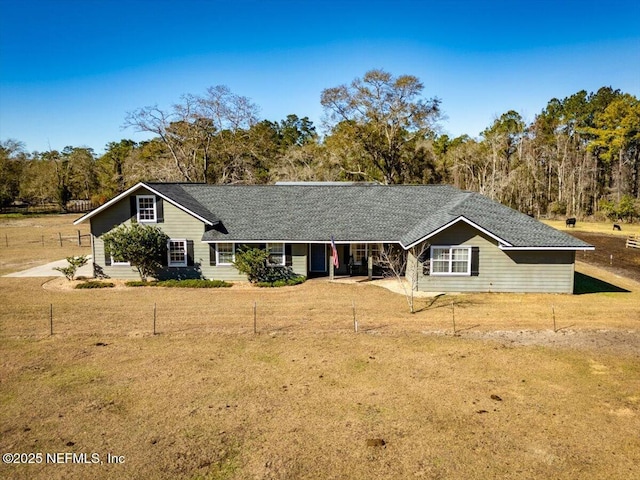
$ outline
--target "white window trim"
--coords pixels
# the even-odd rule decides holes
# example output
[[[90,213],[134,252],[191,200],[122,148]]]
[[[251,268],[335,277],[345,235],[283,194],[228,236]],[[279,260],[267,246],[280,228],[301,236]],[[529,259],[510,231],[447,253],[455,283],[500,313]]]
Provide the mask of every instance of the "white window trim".
[[[378,254],[383,251],[383,242],[352,242],[350,249],[350,256],[352,256],[354,260],[354,265],[361,265],[362,257],[356,258],[353,254],[353,245],[364,245],[365,258],[368,259],[372,254],[375,246],[377,245]],[[374,262],[376,260],[374,257]]]
[[[286,255],[285,244],[283,243],[278,242],[274,243],[270,243],[266,243],[266,250],[271,256],[271,247],[274,246],[281,246],[282,256],[282,261],[279,263],[274,263],[270,261],[269,260],[269,265],[274,266],[285,266],[286,264]]]
[[[113,266],[129,266],[131,265],[129,261],[116,261],[112,255],[110,255],[111,261],[110,265]]]
[[[430,257],[429,274],[433,276],[471,276],[472,246],[456,245],[432,245],[430,249]],[[433,259],[434,249],[449,249],[449,261],[448,259],[449,267],[448,272],[433,272],[434,258]],[[453,254],[452,249],[464,249],[468,251],[467,268],[466,272],[452,272],[453,260]]]
[[[157,214],[156,199],[155,195],[136,195],[136,218],[139,223],[157,223]],[[140,219],[140,199],[151,199],[153,203],[153,219]]]
[[[230,262],[221,262],[219,256],[219,245],[222,244],[231,244],[232,246],[232,261],[235,261],[236,243],[230,242],[221,242],[216,244],[216,266],[230,266],[233,264]]]
[[[184,267],[188,265],[187,241],[186,239],[178,239],[170,238],[167,243],[167,252],[168,260],[167,265],[170,267]],[[171,257],[171,252],[170,245],[174,242],[183,242],[184,247],[183,251],[184,255],[184,262],[172,262]]]

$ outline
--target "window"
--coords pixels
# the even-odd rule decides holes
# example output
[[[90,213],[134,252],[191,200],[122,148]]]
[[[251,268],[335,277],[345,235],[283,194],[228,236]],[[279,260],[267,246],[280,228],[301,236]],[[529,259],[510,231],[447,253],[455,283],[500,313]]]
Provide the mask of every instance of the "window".
[[[235,258],[235,243],[218,243],[216,250],[216,265],[231,265]]]
[[[354,243],[356,244],[351,244],[350,251],[354,261],[354,264],[359,265],[364,262],[366,265],[367,259],[367,244],[359,243]]]
[[[471,275],[471,247],[437,246],[431,246],[431,275]]]
[[[168,243],[168,266],[173,267],[187,266],[187,244],[186,240],[180,239],[181,240],[170,239]]]
[[[284,243],[266,243],[266,249],[269,254],[269,263],[272,265],[285,265],[285,250]]]
[[[130,262],[129,261],[119,260],[114,259],[113,255],[112,257],[111,255],[111,266],[130,266]]]
[[[351,244],[350,251],[354,261],[354,264],[361,265],[362,263],[367,264],[369,255],[373,257],[374,262],[379,258],[381,250],[381,244],[375,244],[355,243]]]
[[[137,220],[140,222],[156,222],[157,218],[156,213],[156,205],[155,196],[151,195],[140,195],[136,196],[137,214]]]

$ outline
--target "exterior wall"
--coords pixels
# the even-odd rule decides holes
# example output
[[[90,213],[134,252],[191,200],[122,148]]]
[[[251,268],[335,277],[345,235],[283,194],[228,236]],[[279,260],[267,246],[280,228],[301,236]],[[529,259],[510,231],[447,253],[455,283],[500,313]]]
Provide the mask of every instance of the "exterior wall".
[[[170,238],[192,240],[194,265],[186,267],[164,267],[158,277],[162,278],[203,278],[232,281],[247,281],[246,275],[240,273],[232,266],[210,266],[210,253],[209,244],[201,242],[205,226],[202,222],[166,201],[163,202],[164,222],[149,224],[159,226]],[[96,268],[109,277],[118,279],[137,280],[139,276],[135,268],[127,265],[107,265],[102,235],[107,233],[121,224],[131,224],[131,218],[130,197],[126,197],[90,219],[93,248],[92,254]],[[293,271],[300,275],[307,275],[307,244],[293,244],[291,247]],[[138,195],[153,194],[144,189],[138,189],[132,196]]]
[[[418,262],[417,289],[421,291],[446,292],[528,292],[573,293],[575,251],[501,251],[496,241],[468,225],[461,222],[429,239],[429,243],[434,246],[443,245],[458,245],[478,247],[478,259],[477,274],[468,276],[423,275],[423,263]],[[415,268],[416,257],[410,252],[406,275],[410,278],[409,269]]]
[[[201,242],[205,224],[166,201],[163,202],[164,222],[149,224],[159,226],[170,238],[179,239],[193,240],[193,255],[194,265],[186,267],[164,267],[158,276],[162,278],[203,278],[229,280],[246,280],[246,277],[230,266],[210,266],[209,255],[209,245]],[[131,279],[140,279],[134,267],[123,265],[106,265],[104,245],[101,236],[121,224],[131,224],[131,216],[130,197],[126,197],[91,219],[91,231],[93,238],[94,249],[93,254],[94,261],[110,278]],[[143,189],[139,189],[131,196],[149,194],[153,194]]]

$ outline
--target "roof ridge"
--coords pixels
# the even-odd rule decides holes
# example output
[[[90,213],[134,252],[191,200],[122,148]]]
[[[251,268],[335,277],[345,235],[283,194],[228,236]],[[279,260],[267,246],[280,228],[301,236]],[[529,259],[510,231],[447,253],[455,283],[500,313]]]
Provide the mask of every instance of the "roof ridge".
[[[455,209],[459,207],[468,200],[474,196],[474,192],[466,191],[461,191],[460,194],[460,198],[457,199],[454,203],[449,205],[446,212],[452,215],[456,215],[455,210]]]

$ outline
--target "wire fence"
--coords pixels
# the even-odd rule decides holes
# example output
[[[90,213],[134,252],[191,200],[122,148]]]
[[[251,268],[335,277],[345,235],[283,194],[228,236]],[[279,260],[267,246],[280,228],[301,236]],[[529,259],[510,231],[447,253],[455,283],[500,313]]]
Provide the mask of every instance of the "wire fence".
[[[74,200],[67,203],[65,209],[62,209],[59,204],[55,203],[23,204],[17,204],[0,207],[0,213],[7,214],[26,214],[30,215],[39,214],[64,213],[85,213],[97,207],[99,205],[89,200]]]
[[[218,309],[213,295],[209,307],[203,308],[202,304],[192,304],[186,299],[179,304],[168,298],[157,297],[158,301],[137,299],[133,306],[130,301],[104,302],[99,308],[95,305],[84,305],[80,297],[74,301],[26,304],[13,311],[0,311],[0,338],[21,338],[40,339],[48,337],[82,336],[143,337],[158,335],[270,335],[303,333],[308,334],[400,334],[433,331],[455,335],[488,323],[488,318],[473,312],[473,305],[467,304],[465,299],[452,299],[426,306],[414,316],[403,311],[389,316],[381,315],[376,304],[343,297],[328,305],[300,304],[293,307],[285,301],[269,298],[250,301],[246,296],[241,303]],[[553,305],[541,305],[518,314],[518,322],[511,327],[517,328],[518,324],[534,324],[541,328],[557,331],[573,326],[558,307]]]
[[[90,234],[84,234],[78,229],[75,233],[69,234],[64,234],[60,232],[44,234],[33,234],[25,237],[24,233],[17,235],[11,235],[5,232],[0,239],[0,247],[8,248],[17,247],[22,247],[25,245],[36,245],[44,248],[48,247],[57,246],[62,247],[71,245],[76,246],[82,246],[86,247],[90,246]]]
[[[141,303],[134,308],[118,303],[105,305],[99,314],[89,314],[81,302],[74,304],[67,303],[31,304],[25,305],[18,311],[0,313],[0,338],[35,338],[76,335],[83,336],[144,336],[158,334],[269,334],[310,330],[316,332],[335,331],[354,332],[354,314],[360,315],[360,331],[377,328],[375,324],[366,322],[367,308],[359,312],[349,304],[344,306],[343,311],[321,320],[312,320],[309,316],[293,312],[280,302],[255,301],[229,311],[221,311],[214,308],[205,311],[198,306],[168,304],[157,302]]]

